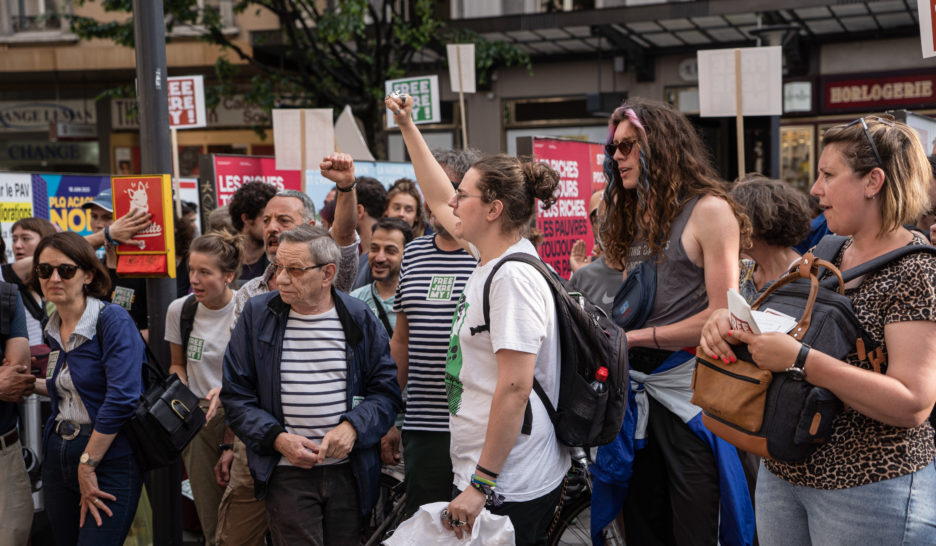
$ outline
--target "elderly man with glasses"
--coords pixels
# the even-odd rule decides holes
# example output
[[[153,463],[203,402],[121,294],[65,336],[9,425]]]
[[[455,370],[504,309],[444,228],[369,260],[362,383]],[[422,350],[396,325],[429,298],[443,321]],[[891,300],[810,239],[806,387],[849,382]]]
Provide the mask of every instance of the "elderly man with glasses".
[[[230,427],[245,444],[258,498],[264,498],[274,544],[357,544],[360,538],[362,516],[371,510],[378,496],[380,473],[380,440],[402,405],[395,365],[390,355],[388,334],[366,304],[333,288],[341,253],[338,244],[321,228],[305,225],[280,233],[274,266],[278,291],[251,298],[244,307],[224,359],[224,385],[220,394]]]

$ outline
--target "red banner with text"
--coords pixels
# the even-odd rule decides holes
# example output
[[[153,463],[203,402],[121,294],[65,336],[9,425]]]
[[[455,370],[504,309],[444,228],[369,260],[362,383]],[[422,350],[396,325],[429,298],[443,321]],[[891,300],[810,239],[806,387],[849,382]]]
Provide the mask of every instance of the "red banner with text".
[[[544,138],[535,138],[533,142],[533,154],[539,160],[545,162],[560,175],[560,185],[557,191],[558,202],[547,210],[538,210],[537,227],[545,237],[539,248],[540,256],[564,278],[568,279],[571,273],[569,258],[574,243],[579,240],[585,241],[588,253],[592,252],[594,238],[589,220],[589,204],[591,193],[606,186],[602,168],[604,154],[603,145],[585,142]]]
[[[255,181],[263,182],[274,186],[279,190],[294,190],[303,191],[301,171],[276,170],[274,157],[239,156],[232,156],[214,155],[214,170],[217,193],[218,206],[226,205],[237,190],[245,183]]]

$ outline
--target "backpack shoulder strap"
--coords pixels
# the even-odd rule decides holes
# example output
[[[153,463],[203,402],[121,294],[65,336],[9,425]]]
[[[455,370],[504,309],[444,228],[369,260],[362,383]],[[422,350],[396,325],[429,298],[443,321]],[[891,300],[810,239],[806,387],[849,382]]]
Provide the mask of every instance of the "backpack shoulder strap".
[[[910,254],[925,253],[936,255],[936,247],[928,245],[906,245],[850,269],[842,272],[843,280],[846,282],[870,273],[874,272],[890,263]]]
[[[839,235],[830,234],[825,236],[820,240],[812,251],[814,256],[829,262],[834,262],[835,257],[837,256],[842,247],[848,239],[848,237]]]
[[[189,339],[194,326],[195,315],[197,311],[198,302],[194,294],[187,297],[183,304],[180,315],[180,330],[183,352],[184,356],[186,353]]]
[[[490,330],[490,307],[489,298],[490,288],[494,277],[498,270],[505,264],[512,261],[517,261],[526,263],[537,269],[546,281],[554,295],[554,296],[564,289],[542,260],[535,256],[522,252],[516,252],[508,255],[504,257],[496,264],[487,278],[483,287],[482,308],[484,323],[478,326],[470,328],[471,335],[475,335]]]
[[[6,338],[10,332],[12,319],[15,314],[16,308],[16,300],[18,293],[18,288],[15,284],[6,282],[0,282],[0,336]]]

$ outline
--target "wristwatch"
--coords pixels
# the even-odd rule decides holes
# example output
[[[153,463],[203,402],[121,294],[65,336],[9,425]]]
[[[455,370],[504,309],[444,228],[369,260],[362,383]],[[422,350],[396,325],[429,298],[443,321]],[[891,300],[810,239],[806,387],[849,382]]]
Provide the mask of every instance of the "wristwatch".
[[[93,468],[97,466],[100,462],[99,460],[93,459],[89,453],[85,452],[80,456],[79,463],[87,465]]]
[[[221,443],[218,446],[219,457],[224,451],[229,450],[233,450],[233,444],[231,443]]]
[[[793,365],[785,370],[790,378],[796,381],[803,381],[806,379],[807,375],[804,368],[808,354],[811,348],[808,344],[802,343],[799,352]]]

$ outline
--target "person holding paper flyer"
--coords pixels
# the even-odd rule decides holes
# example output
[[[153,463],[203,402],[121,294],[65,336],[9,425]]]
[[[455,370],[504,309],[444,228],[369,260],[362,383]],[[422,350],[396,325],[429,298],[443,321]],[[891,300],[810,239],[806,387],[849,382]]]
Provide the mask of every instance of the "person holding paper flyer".
[[[872,339],[886,349],[886,359],[878,368],[852,354],[845,361],[832,358],[779,332],[756,335],[732,331],[725,311],[714,313],[704,327],[702,349],[723,358],[733,358],[731,344],[746,343],[756,365],[778,373],[797,367],[803,380],[833,392],[847,408],[833,422],[831,436],[801,463],[762,461],[757,481],[757,518],[759,542],[765,546],[788,544],[933,544],[936,533],[936,448],[928,419],[936,401],[936,256],[918,251],[898,259],[845,285],[846,293],[863,328]],[[833,262],[843,272],[907,245],[929,245],[926,237],[902,227],[929,207],[928,189],[931,171],[919,139],[913,128],[886,118],[870,117],[828,129],[824,136],[818,177],[810,192],[818,198],[833,233],[849,236]]]
[[[718,178],[698,133],[684,116],[665,103],[633,98],[614,111],[610,119],[604,168],[608,183],[606,198],[609,207],[600,232],[608,259],[625,265],[625,280],[612,307],[612,318],[627,331],[631,372],[631,400],[622,430],[616,442],[599,448],[593,471],[595,483],[592,499],[592,530],[601,529],[614,520],[622,510],[628,544],[751,544],[754,532],[753,512],[743,470],[735,448],[714,436],[701,423],[701,410],[690,403],[694,355],[705,321],[715,310],[727,308],[727,290],[737,289],[739,249],[746,246],[750,230],[748,219],[728,194],[725,182]]]

